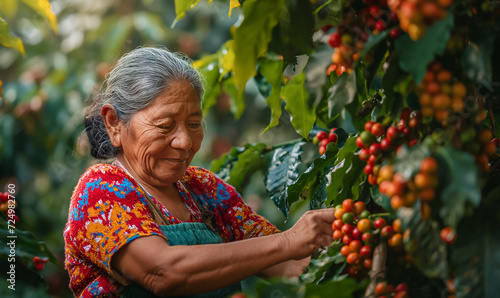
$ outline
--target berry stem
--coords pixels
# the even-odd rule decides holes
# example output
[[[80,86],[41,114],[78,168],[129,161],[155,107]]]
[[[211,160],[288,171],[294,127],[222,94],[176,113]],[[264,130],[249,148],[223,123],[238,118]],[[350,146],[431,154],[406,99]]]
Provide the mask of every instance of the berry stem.
[[[377,214],[372,214],[367,217],[369,218],[376,218],[381,217],[390,216],[390,213],[375,213]]]

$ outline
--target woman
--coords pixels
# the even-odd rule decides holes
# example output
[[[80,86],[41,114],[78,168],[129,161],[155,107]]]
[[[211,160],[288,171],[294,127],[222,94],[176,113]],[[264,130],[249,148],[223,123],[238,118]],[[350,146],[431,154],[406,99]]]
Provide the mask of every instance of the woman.
[[[194,155],[200,148],[203,137],[201,100],[203,87],[200,75],[183,59],[165,50],[156,48],[138,48],[121,58],[108,76],[94,104],[89,109],[84,120],[93,156],[99,159],[116,158],[112,164],[97,164],[89,168],[82,176],[73,193],[68,221],[64,234],[66,246],[66,267],[70,275],[70,287],[76,296],[126,296],[131,297],[197,295],[201,297],[223,297],[240,289],[239,282],[254,274],[265,277],[276,276],[298,276],[309,261],[309,257],[317,248],[328,245],[333,241],[331,224],[334,219],[333,210],[308,211],[291,229],[280,233],[273,225],[246,206],[234,188],[202,168],[189,166]]]

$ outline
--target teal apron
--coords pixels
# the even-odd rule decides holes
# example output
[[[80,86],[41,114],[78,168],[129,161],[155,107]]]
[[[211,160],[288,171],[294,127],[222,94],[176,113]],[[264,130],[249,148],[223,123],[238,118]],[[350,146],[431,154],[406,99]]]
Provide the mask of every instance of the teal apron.
[[[161,222],[160,227],[164,236],[167,238],[168,245],[189,245],[214,244],[223,243],[222,238],[212,229],[207,224],[196,222],[197,223],[188,222],[177,224],[164,225],[164,221],[158,220],[155,218],[164,216],[152,203],[146,194],[149,206],[152,210],[153,216],[157,222]],[[235,292],[241,291],[241,283],[240,282],[218,290],[206,293],[194,295],[178,296],[179,297],[198,297],[211,298],[226,297]],[[135,298],[138,297],[142,298],[147,297],[158,297],[135,282],[131,284],[125,287],[122,293],[122,297],[128,298],[131,297]],[[202,213],[203,222],[209,222],[209,219],[205,219],[205,217]],[[196,199],[193,199],[200,209],[200,206]]]

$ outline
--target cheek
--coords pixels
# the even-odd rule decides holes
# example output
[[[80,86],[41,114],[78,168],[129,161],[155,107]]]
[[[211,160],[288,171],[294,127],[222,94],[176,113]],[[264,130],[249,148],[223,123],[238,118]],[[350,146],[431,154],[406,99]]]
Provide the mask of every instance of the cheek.
[[[200,148],[204,137],[204,133],[202,129],[200,132],[196,132],[192,137],[192,148],[195,154]]]

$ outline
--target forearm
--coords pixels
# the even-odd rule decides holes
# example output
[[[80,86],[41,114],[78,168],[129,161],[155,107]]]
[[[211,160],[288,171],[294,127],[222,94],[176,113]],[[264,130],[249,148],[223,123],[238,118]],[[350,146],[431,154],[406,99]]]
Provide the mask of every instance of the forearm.
[[[220,244],[185,246],[161,246],[160,241],[165,241],[159,237],[147,237],[135,240],[128,244],[120,253],[117,258],[113,258],[115,268],[120,272],[160,296],[183,295],[201,293],[219,289],[242,280],[267,268],[296,257],[287,247],[286,238],[279,234]],[[136,245],[140,243],[141,252]],[[156,256],[153,258],[147,257],[152,255]]]
[[[298,260],[291,260],[283,262],[267,268],[261,271],[257,275],[263,278],[268,278],[277,276],[290,277],[297,277],[302,274],[305,268],[310,262],[310,257]]]

